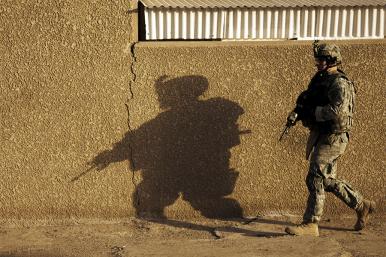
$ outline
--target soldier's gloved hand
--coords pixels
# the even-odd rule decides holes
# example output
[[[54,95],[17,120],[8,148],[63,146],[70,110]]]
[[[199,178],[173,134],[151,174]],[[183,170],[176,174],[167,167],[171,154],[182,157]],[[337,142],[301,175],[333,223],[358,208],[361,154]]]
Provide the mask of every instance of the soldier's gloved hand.
[[[294,126],[296,123],[298,116],[299,115],[295,112],[293,111],[288,115],[287,120],[287,126]]]

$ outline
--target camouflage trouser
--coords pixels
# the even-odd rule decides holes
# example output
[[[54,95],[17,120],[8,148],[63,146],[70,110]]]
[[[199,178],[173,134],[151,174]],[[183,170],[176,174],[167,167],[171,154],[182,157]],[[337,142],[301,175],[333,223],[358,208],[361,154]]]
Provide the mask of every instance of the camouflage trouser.
[[[303,218],[304,223],[320,221],[325,200],[325,192],[331,192],[340,199],[348,206],[353,209],[357,209],[362,202],[362,197],[360,193],[356,191],[347,183],[345,181],[336,179],[337,160],[345,151],[348,141],[348,135],[345,133],[342,134],[320,135],[314,147],[314,149],[311,155],[309,171],[306,179],[306,183],[309,191],[309,195],[305,212]]]

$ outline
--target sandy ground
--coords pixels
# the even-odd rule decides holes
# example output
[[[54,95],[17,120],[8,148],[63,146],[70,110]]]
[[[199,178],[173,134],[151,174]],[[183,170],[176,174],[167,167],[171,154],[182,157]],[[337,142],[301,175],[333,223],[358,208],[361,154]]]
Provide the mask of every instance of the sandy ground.
[[[133,218],[116,221],[106,221],[90,220],[58,222],[42,222],[38,224],[29,225],[25,222],[21,225],[17,223],[4,222],[0,223],[0,257],[69,257],[73,256],[80,257],[143,257],[148,256],[193,257],[227,257],[240,256],[244,257],[256,256],[260,257],[283,256],[289,257],[296,256],[363,257],[386,256],[385,218],[380,216],[373,217],[367,229],[361,232],[352,231],[352,226],[355,222],[355,217],[336,218],[324,220],[320,225],[320,237],[296,237],[287,235],[283,232],[285,227],[298,221],[298,217],[280,216],[267,216],[251,219],[226,221],[202,219],[193,221],[171,220],[148,220]]]

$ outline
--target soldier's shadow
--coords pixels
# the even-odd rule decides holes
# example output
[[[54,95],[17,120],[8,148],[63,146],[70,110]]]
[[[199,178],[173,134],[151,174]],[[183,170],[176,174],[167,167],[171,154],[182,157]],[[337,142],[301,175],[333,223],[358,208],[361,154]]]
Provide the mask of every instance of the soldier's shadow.
[[[107,150],[101,153],[92,160],[91,165],[102,169],[113,162],[128,160],[132,171],[141,171],[142,180],[137,186],[133,195],[133,205],[138,217],[165,217],[165,207],[172,205],[180,195],[205,217],[214,218],[242,217],[242,209],[238,201],[228,196],[233,192],[238,176],[238,172],[230,167],[231,148],[240,144],[240,133],[237,120],[245,112],[237,103],[223,98],[212,98],[205,100],[200,100],[200,96],[208,89],[208,80],[202,76],[186,76],[170,79],[162,77],[156,81],[155,86],[160,106],[163,111],[153,119],[143,124],[137,129],[128,132],[123,139],[115,144],[112,150]]]

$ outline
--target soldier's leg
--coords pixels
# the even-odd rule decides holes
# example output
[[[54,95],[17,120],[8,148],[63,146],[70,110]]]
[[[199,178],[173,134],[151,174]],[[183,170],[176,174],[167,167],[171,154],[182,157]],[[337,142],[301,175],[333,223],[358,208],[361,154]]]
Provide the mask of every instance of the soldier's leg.
[[[341,200],[349,207],[355,210],[356,209],[360,206],[363,200],[363,198],[361,194],[353,188],[350,184],[343,180],[339,180],[333,176],[328,178],[324,179],[324,184],[325,190],[326,192],[330,192],[332,193]],[[336,169],[336,161],[335,161],[330,165],[334,165],[333,169],[337,170]]]
[[[327,145],[320,145],[318,148],[318,153],[315,159],[320,163],[326,162],[326,167],[322,169],[324,178],[324,185],[325,191],[331,192],[340,199],[348,206],[356,211],[358,218],[354,228],[357,230],[363,229],[366,225],[370,213],[372,213],[375,209],[375,202],[363,199],[362,195],[349,184],[342,180],[336,179],[337,161],[340,155],[344,153],[348,140],[348,136],[345,132],[341,134],[331,135],[326,138]]]
[[[355,210],[358,218],[356,223],[354,227],[355,230],[362,230],[366,225],[369,215],[370,214],[375,211],[375,202],[369,200],[363,199],[362,195],[357,191],[348,183],[343,180],[336,179],[335,176],[324,179],[325,192],[331,192],[345,203],[349,207]],[[334,176],[336,173],[336,161],[334,167],[334,171],[335,169]]]
[[[320,220],[323,210],[325,195],[326,180],[330,178],[335,178],[336,174],[336,160],[344,153],[347,144],[347,140],[343,140],[340,135],[331,134],[333,135],[320,135],[311,157],[309,170],[307,178],[307,186],[310,193],[307,204],[306,210],[304,214],[304,222],[317,222]]]
[[[306,180],[306,182],[309,192],[306,209],[303,216],[303,223],[296,227],[287,227],[285,231],[290,234],[297,235],[312,235],[316,236],[319,234],[318,229],[318,223],[322,216],[325,199],[325,185],[324,180],[331,175],[332,172],[330,164],[340,156],[344,152],[347,142],[342,142],[337,135],[320,135],[319,136],[311,156],[309,171]]]
[[[330,159],[325,168],[323,176],[325,177],[324,182],[325,191],[333,193],[337,197],[341,200],[349,207],[353,209],[357,209],[362,202],[363,197],[358,191],[354,190],[352,186],[344,180],[340,180],[336,178],[337,174],[337,159],[338,159],[340,155],[332,156],[337,158],[333,159]],[[336,140],[335,144],[330,147],[337,150],[334,151],[339,153],[339,151],[343,152],[346,147],[347,140],[345,139],[347,138],[345,134],[343,134]]]
[[[323,209],[325,200],[325,193],[323,181],[323,177],[322,177],[319,169],[319,165],[316,163],[310,163],[309,171],[306,180],[306,184],[309,192],[306,209],[303,216],[303,223],[318,223],[320,220],[323,213]]]
[[[316,163],[311,163],[308,174],[306,178],[306,182],[308,189],[309,193],[307,202],[307,206],[303,216],[303,223],[297,226],[286,227],[285,232],[292,235],[304,235],[319,236],[318,223],[322,214],[325,198],[325,194],[323,184],[323,179],[314,169],[318,169]]]

